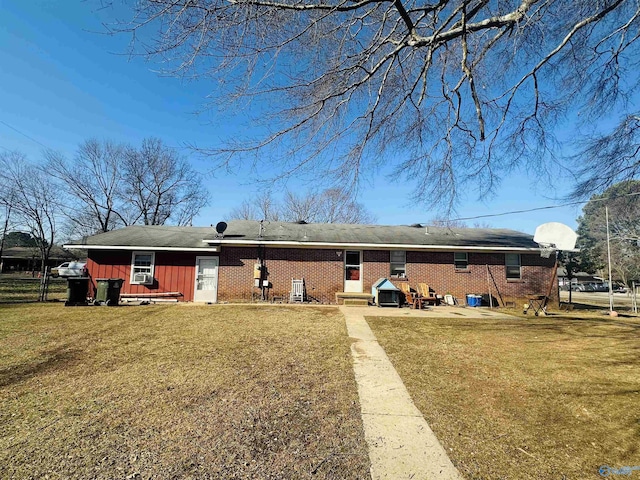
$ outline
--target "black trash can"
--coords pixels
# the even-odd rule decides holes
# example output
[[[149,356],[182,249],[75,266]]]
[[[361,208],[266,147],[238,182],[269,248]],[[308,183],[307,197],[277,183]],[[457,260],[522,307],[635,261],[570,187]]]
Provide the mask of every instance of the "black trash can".
[[[113,278],[109,280],[107,305],[114,306],[119,305],[120,294],[122,285],[124,280],[120,278]]]
[[[113,278],[109,279],[96,279],[96,293],[94,301],[94,304],[99,305],[117,306],[119,302],[121,288],[123,283],[123,279],[117,278]]]
[[[68,284],[67,293],[67,299],[64,306],[72,306],[87,305],[87,298],[89,282],[89,277],[69,277],[67,280]]]

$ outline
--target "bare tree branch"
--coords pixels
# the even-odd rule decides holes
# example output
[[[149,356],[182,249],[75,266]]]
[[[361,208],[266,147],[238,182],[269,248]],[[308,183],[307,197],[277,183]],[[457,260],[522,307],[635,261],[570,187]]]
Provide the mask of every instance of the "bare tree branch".
[[[276,178],[322,173],[327,184],[356,186],[362,177],[389,163],[416,187],[417,198],[453,208],[460,193],[474,186],[479,195],[489,194],[500,181],[494,173],[522,168],[545,172],[554,169],[560,148],[553,129],[573,112],[580,111],[583,118],[597,119],[604,109],[637,108],[640,6],[637,0],[586,0],[578,3],[559,0],[440,0],[429,3],[413,0],[276,0],[141,0],[133,5],[133,18],[112,28],[132,35],[137,53],[161,60],[167,74],[206,76],[219,82],[214,97],[228,108],[232,100],[255,106],[255,116],[250,118],[260,136],[241,131],[222,146],[202,150],[226,166],[236,161],[266,163],[277,169]],[[627,174],[638,174],[632,167]]]

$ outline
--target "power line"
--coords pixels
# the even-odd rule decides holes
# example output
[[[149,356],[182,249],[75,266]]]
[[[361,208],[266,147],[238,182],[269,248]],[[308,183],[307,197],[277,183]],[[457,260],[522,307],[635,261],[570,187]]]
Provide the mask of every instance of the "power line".
[[[640,192],[631,192],[633,193],[620,194],[609,197],[598,198],[594,199],[570,202],[557,205],[553,205],[513,211],[503,212],[492,214],[481,215],[469,217],[462,217],[453,219],[450,221],[463,221],[494,217],[504,216],[513,214],[517,214],[543,210],[560,208],[577,205],[584,204],[591,202],[596,202],[612,200],[617,198],[624,197],[636,196],[640,195]]]
[[[11,129],[30,140],[38,144],[46,149],[50,148],[39,141],[21,131],[7,123],[1,120],[0,119],[0,123]]]
[[[513,211],[503,212],[492,214],[481,215],[469,217],[463,217],[452,219],[452,221],[462,221],[479,219],[484,218],[496,217],[530,212],[537,211],[560,208],[579,204],[588,203],[588,201],[577,201],[564,204],[557,205],[553,205],[541,207],[537,207],[529,209],[517,210]]]

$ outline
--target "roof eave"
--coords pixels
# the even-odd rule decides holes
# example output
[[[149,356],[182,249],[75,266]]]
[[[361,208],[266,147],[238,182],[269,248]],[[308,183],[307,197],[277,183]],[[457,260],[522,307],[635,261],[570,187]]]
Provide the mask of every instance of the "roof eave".
[[[198,247],[180,247],[158,246],[140,246],[142,245],[134,246],[110,245],[89,245],[68,244],[62,246],[68,249],[101,250],[113,250],[136,251],[143,251],[147,250],[160,251],[182,251],[205,252],[220,252],[220,246]]]
[[[224,246],[266,246],[288,248],[294,247],[299,248],[329,248],[352,249],[385,250],[395,249],[402,250],[456,251],[454,250],[467,251],[491,251],[530,252],[539,252],[540,248],[536,247],[486,246],[433,245],[403,244],[354,243],[340,242],[315,242],[293,241],[273,241],[261,239],[249,240],[230,240],[217,239],[213,240],[202,240],[210,245],[214,243]]]

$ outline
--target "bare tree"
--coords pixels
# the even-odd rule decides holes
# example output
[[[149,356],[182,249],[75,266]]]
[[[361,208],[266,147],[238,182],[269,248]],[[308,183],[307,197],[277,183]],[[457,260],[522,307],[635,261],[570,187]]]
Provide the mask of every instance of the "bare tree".
[[[452,219],[438,215],[438,216],[432,218],[430,222],[433,226],[448,228],[468,228],[467,223],[461,220]]]
[[[235,136],[225,147],[212,151],[227,163],[236,157],[257,159],[261,163],[272,162],[283,175],[310,172],[317,178],[356,184],[361,176],[380,164],[391,165],[415,186],[417,198],[451,207],[464,186],[484,194],[493,190],[504,173],[516,168],[533,169],[546,183],[560,149],[553,128],[568,115],[578,113],[587,125],[621,108],[637,119],[637,61],[639,54],[640,4],[635,0],[584,0],[577,3],[559,0],[441,0],[429,3],[417,1],[318,0],[141,0],[133,4],[133,18],[112,28],[134,34],[133,51],[160,59],[167,73],[191,76],[207,75],[221,81],[212,96],[229,108],[232,100],[256,100],[254,123],[265,136]],[[637,151],[629,154],[637,166]]]
[[[271,192],[267,191],[264,191],[253,198],[244,200],[241,205],[232,209],[229,215],[231,219],[254,220],[260,220],[279,221],[281,218],[280,208],[273,199]]]
[[[0,153],[0,177],[5,185],[10,185],[12,190],[12,215],[15,215],[15,225],[29,232],[36,241],[41,260],[41,271],[44,272],[56,235],[56,228],[61,211],[61,207],[56,197],[57,190],[44,171],[27,161],[24,155],[16,152]]]
[[[62,154],[51,151],[46,152],[47,170],[61,185],[59,195],[64,198],[69,236],[86,235],[109,231],[118,227],[140,223],[155,225],[169,223],[180,225],[188,225],[210,198],[200,177],[185,160],[160,140],[151,138],[144,140],[139,149],[109,141],[87,140],[81,144],[72,160],[67,160]]]
[[[49,151],[45,153],[47,160],[47,171],[65,187],[59,190],[60,196],[64,195],[71,235],[90,235],[100,232],[106,232],[129,223],[129,219],[126,214],[127,204],[120,191],[123,180],[123,174],[125,146],[108,141],[101,142],[91,138],[80,145],[73,160],[69,161],[57,152]]]
[[[290,191],[286,193],[285,201],[283,207],[284,211],[283,216],[289,221],[304,221],[318,223],[337,223],[366,224],[375,223],[376,219],[363,205],[353,200],[350,193],[340,189],[332,188],[317,193],[313,192],[304,196],[298,195]]]
[[[602,195],[594,195],[588,203],[583,207],[583,215],[579,218],[578,237],[578,246],[581,250],[580,255],[582,262],[595,269],[606,267],[608,258],[607,254],[605,206],[609,211],[609,228],[611,244],[611,265],[616,278],[628,285],[630,280],[640,278],[640,181],[625,181],[608,188]]]
[[[246,199],[240,207],[233,209],[230,214],[231,218],[254,220],[319,223],[375,223],[375,216],[368,212],[364,206],[354,201],[348,193],[338,189],[329,189],[319,192],[311,192],[303,195],[287,190],[281,203],[276,202],[273,198],[271,192],[266,192],[258,196],[255,202]]]
[[[124,157],[123,190],[124,199],[134,207],[135,216],[130,223],[142,223],[146,225],[162,225],[166,223],[181,225],[190,225],[193,219],[208,202],[209,195],[201,180],[201,176],[194,171],[185,159],[181,157],[171,148],[165,145],[160,139],[150,138],[144,140],[140,149],[128,148]]]
[[[320,204],[317,193],[311,193],[304,195],[293,192],[289,190],[285,194],[282,208],[284,221],[293,222],[304,222],[311,223],[316,221],[320,214],[322,206]]]

